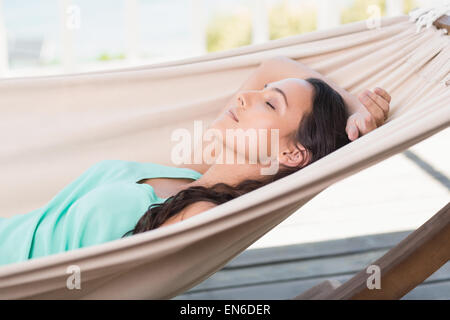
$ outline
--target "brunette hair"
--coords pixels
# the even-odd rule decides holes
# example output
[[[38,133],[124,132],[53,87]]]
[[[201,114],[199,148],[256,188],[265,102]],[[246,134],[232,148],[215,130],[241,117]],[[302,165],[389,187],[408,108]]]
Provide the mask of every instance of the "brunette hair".
[[[256,180],[251,179],[245,180],[233,186],[223,183],[218,183],[210,187],[194,186],[187,188],[168,198],[164,203],[152,204],[139,220],[133,230],[128,231],[124,236],[143,232],[158,228],[166,221],[191,204],[201,201],[206,201],[219,205],[293,173],[307,166],[350,142],[345,130],[347,119],[349,115],[343,99],[340,94],[323,81],[316,78],[304,79],[314,87],[312,111],[302,117],[297,130],[292,135],[292,139],[302,144],[310,155],[307,162],[295,167],[281,165],[276,174],[263,176],[263,178]]]

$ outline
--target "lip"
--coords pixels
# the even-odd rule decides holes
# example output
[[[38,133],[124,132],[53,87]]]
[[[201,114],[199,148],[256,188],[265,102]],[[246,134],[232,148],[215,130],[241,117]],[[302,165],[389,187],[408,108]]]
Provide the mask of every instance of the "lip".
[[[236,122],[240,122],[239,121],[235,114],[229,109],[228,108],[227,112]]]

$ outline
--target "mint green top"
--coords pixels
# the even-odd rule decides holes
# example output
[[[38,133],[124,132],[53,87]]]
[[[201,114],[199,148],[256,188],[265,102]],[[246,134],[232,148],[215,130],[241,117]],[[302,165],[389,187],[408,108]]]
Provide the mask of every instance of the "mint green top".
[[[116,160],[106,160],[93,165],[74,181],[68,185],[49,201],[45,206],[25,214],[16,215],[10,218],[0,218],[0,265],[8,264],[102,243],[121,238],[127,232],[133,229],[140,218],[148,209],[152,203],[163,203],[166,199],[158,197],[151,186],[147,184],[137,184],[140,180],[148,178],[188,178],[196,180],[203,176],[198,172],[190,169],[173,167],[152,163],[145,163]]]

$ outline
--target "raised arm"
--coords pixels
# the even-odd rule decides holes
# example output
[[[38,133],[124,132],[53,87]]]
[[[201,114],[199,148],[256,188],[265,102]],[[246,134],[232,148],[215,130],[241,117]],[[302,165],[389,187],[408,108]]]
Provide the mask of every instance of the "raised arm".
[[[228,109],[233,106],[240,92],[250,90],[263,90],[265,84],[288,78],[298,78],[305,79],[311,77],[318,78],[324,81],[341,94],[347,106],[350,116],[347,121],[346,131],[349,138],[352,141],[382,125],[387,118],[389,110],[389,105],[391,98],[387,92],[380,88],[376,88],[374,91],[366,90],[356,97],[345,90],[328,78],[322,75],[318,72],[301,63],[284,56],[275,56],[264,61],[254,70],[224,107],[219,114],[220,115]],[[210,166],[206,163],[194,164],[183,164],[178,166],[192,169],[202,173],[206,172]]]

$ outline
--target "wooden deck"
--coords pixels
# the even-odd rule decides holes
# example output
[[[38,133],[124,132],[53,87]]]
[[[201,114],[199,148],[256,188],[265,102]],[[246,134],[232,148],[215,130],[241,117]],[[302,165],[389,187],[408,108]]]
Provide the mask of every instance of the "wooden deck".
[[[220,299],[235,300],[258,299],[290,299],[327,279],[335,279],[343,283],[375,261],[407,236],[412,231],[397,232],[302,244],[247,250],[228,263],[224,268],[188,291],[173,299]],[[448,261],[443,267],[432,275],[423,283],[406,295],[403,299],[450,299],[450,265]]]

